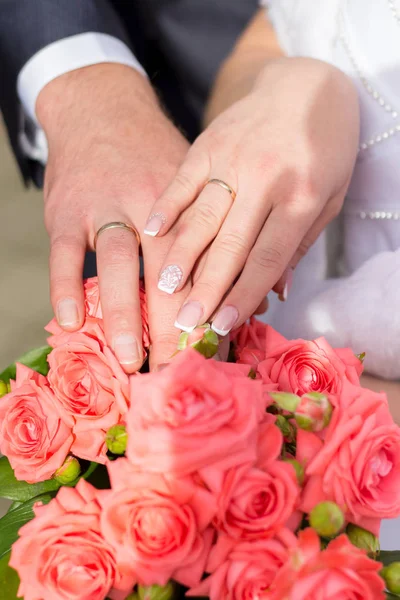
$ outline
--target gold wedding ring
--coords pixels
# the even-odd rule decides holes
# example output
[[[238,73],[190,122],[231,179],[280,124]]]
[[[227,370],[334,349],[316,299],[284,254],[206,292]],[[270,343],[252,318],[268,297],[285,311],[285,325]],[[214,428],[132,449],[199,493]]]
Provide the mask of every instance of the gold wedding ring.
[[[212,178],[207,181],[206,185],[210,184],[214,184],[218,185],[228,191],[231,196],[233,201],[234,201],[236,197],[236,193],[227,183],[220,179],[214,178]]]
[[[93,244],[94,250],[96,250],[97,242],[100,235],[105,231],[109,229],[119,228],[127,230],[131,232],[135,235],[138,244],[140,247],[141,240],[138,232],[136,228],[126,223],[122,222],[110,222],[100,227],[95,236]]]

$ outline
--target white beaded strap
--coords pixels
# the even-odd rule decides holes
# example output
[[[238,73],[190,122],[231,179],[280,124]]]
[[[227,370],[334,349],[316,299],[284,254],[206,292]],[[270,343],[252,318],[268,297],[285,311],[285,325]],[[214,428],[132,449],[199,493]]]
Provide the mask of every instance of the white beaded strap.
[[[363,211],[351,212],[349,211],[345,213],[350,216],[354,216],[359,218],[363,220],[396,220],[394,221],[400,220],[400,211]]]
[[[397,119],[399,115],[398,110],[385,100],[385,99],[364,75],[353,53],[345,32],[345,26],[343,12],[339,10],[338,17],[338,32],[339,38],[356,74],[359,78],[363,86],[368,93],[386,113],[390,113],[393,119]],[[360,144],[359,151],[365,151],[380,143],[389,139],[400,132],[400,123],[397,123],[387,130]],[[393,0],[388,0],[388,2],[393,4],[393,8],[398,14]]]

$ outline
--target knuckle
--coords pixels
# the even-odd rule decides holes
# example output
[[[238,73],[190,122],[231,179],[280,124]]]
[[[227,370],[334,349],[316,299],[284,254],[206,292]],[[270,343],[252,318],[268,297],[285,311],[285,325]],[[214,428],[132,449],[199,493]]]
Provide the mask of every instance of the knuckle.
[[[215,227],[219,228],[221,220],[217,214],[215,208],[212,204],[204,202],[199,202],[195,209],[194,220],[197,226],[204,228]]]
[[[167,350],[166,351],[166,355],[168,355],[168,351],[171,354],[170,350],[176,348],[177,343],[179,335],[178,329],[176,333],[172,331],[170,332],[160,332],[156,334],[152,337],[152,343],[153,347],[155,346],[159,353],[163,353],[163,349]]]
[[[107,261],[110,266],[113,266],[131,261],[137,258],[138,254],[138,249],[137,244],[133,241],[131,232],[121,232],[117,235],[107,235],[106,231],[98,240],[102,242],[98,244],[103,255],[107,257]]]
[[[304,238],[299,245],[298,250],[297,248],[297,253],[300,258],[303,258],[308,252],[313,243],[311,239],[307,238]]]
[[[184,171],[179,171],[175,178],[175,184],[186,194],[190,196],[195,194],[196,190],[196,187],[191,177]]]
[[[218,252],[232,256],[237,257],[247,255],[249,251],[249,245],[245,241],[242,235],[238,232],[231,231],[221,235],[214,243],[215,249]]]
[[[284,246],[281,242],[274,245],[255,247],[251,254],[251,259],[254,265],[259,269],[263,271],[276,271],[282,268],[284,256]]]

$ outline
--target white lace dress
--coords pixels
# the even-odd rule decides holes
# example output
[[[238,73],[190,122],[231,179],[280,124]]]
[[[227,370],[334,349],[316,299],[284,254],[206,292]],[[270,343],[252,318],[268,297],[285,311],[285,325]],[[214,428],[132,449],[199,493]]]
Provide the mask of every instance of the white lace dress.
[[[311,339],[323,334],[335,347],[350,346],[357,353],[366,352],[365,364],[368,371],[385,378],[400,379],[400,0],[270,0],[266,2],[268,17],[274,26],[283,50],[290,56],[309,56],[332,63],[352,77],[358,89],[361,111],[361,130],[359,155],[342,216],[332,228],[323,234],[296,270],[288,300],[284,305],[271,296],[271,306],[266,316],[267,321],[289,338],[303,337]],[[400,549],[400,521],[383,523],[382,547]],[[340,277],[330,278],[334,270]]]

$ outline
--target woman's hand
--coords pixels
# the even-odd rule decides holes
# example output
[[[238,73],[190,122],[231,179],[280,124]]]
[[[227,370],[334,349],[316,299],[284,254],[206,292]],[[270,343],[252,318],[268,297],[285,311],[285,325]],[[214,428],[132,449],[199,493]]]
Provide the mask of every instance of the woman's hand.
[[[176,318],[176,327],[189,330],[213,317],[212,327],[218,334],[225,335],[234,327],[240,325],[253,313],[264,297],[280,281],[282,295],[288,291],[282,289],[290,271],[315,240],[326,225],[340,211],[352,173],[358,145],[359,121],[356,91],[347,77],[333,67],[312,59],[295,59],[277,58],[264,68],[251,92],[217,117],[193,145],[174,180],[150,211],[145,233],[151,236],[164,237],[175,225],[178,234],[164,261],[160,273],[159,288],[169,293],[180,292],[193,274],[194,286]],[[212,179],[223,180],[236,194],[218,184],[206,183]]]
[[[52,304],[59,323],[65,330],[77,330],[82,324],[85,316],[83,298],[82,269],[86,248],[92,248],[96,232],[107,223],[120,221],[142,230],[151,206],[172,180],[188,149],[188,144],[162,112],[147,79],[129,67],[112,64],[101,64],[77,70],[57,78],[44,88],[38,98],[37,113],[48,139],[49,153],[45,185],[45,221],[50,237],[50,271]],[[97,257],[101,301],[108,343],[127,372],[135,372],[143,362],[139,289],[139,249],[135,235],[130,231],[119,228],[105,230],[98,238]],[[174,236],[172,230],[157,247],[144,235],[142,240],[152,349],[150,358],[153,365],[165,363],[176,349],[179,333],[173,326],[174,318],[189,289],[182,286],[178,297],[167,299],[157,288],[158,275]]]

